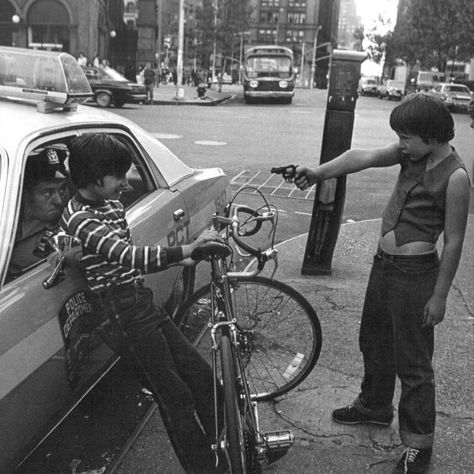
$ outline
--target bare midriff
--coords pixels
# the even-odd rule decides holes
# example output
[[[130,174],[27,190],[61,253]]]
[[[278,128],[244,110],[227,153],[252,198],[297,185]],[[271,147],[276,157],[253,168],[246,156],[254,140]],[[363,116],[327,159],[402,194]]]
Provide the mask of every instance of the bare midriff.
[[[384,235],[380,237],[379,244],[382,250],[387,253],[395,255],[419,255],[431,253],[435,250],[436,246],[434,243],[423,241],[416,241],[407,243],[397,247],[395,235],[394,231],[391,231]]]

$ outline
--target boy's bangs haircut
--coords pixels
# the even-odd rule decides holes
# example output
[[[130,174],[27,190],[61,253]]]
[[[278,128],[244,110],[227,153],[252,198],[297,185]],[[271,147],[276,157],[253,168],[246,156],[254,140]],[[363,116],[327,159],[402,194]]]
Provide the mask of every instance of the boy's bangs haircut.
[[[442,100],[436,96],[429,93],[422,92],[406,96],[402,102],[392,110],[390,117],[390,127],[397,133],[417,135],[426,143],[431,139],[435,139],[440,143],[444,143],[448,142],[454,138],[454,121],[450,112]]]
[[[131,152],[123,142],[117,137],[110,134],[99,133],[95,134],[86,134],[73,140],[70,147],[70,154],[69,165],[72,179],[75,185],[79,188],[87,187],[90,184],[95,184],[102,181],[105,176],[110,176],[121,177],[125,175],[132,165]]]

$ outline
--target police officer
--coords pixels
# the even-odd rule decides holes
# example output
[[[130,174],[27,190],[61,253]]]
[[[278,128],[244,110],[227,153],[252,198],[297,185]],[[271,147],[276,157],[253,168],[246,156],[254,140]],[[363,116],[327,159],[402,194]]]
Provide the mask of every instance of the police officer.
[[[49,239],[59,230],[58,224],[64,208],[69,199],[68,184],[68,173],[65,166],[65,161],[68,156],[68,148],[62,144],[56,144],[47,147],[34,150],[28,158],[25,173],[24,186],[23,190],[21,215],[9,269],[10,278],[17,276],[21,271],[49,255],[53,249]]]

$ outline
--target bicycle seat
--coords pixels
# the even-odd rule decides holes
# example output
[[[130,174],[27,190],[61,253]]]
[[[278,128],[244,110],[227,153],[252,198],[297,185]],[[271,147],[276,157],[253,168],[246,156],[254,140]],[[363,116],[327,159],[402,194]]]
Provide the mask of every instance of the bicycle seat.
[[[217,242],[208,242],[193,250],[191,258],[196,261],[204,260],[208,260],[212,258],[225,258],[229,256],[232,252],[230,246],[226,244]]]

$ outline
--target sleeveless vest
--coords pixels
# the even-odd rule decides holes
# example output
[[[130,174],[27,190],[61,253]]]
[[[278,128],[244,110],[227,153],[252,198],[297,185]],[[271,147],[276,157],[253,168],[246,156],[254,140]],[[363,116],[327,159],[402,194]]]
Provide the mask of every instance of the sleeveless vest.
[[[382,236],[393,230],[394,232],[397,246],[416,241],[422,241],[436,243],[439,236],[444,229],[446,192],[449,179],[452,173],[459,168],[466,170],[465,166],[454,149],[451,154],[432,169],[426,170],[426,159],[414,163],[404,154],[401,158],[401,170],[395,188],[382,216]]]

